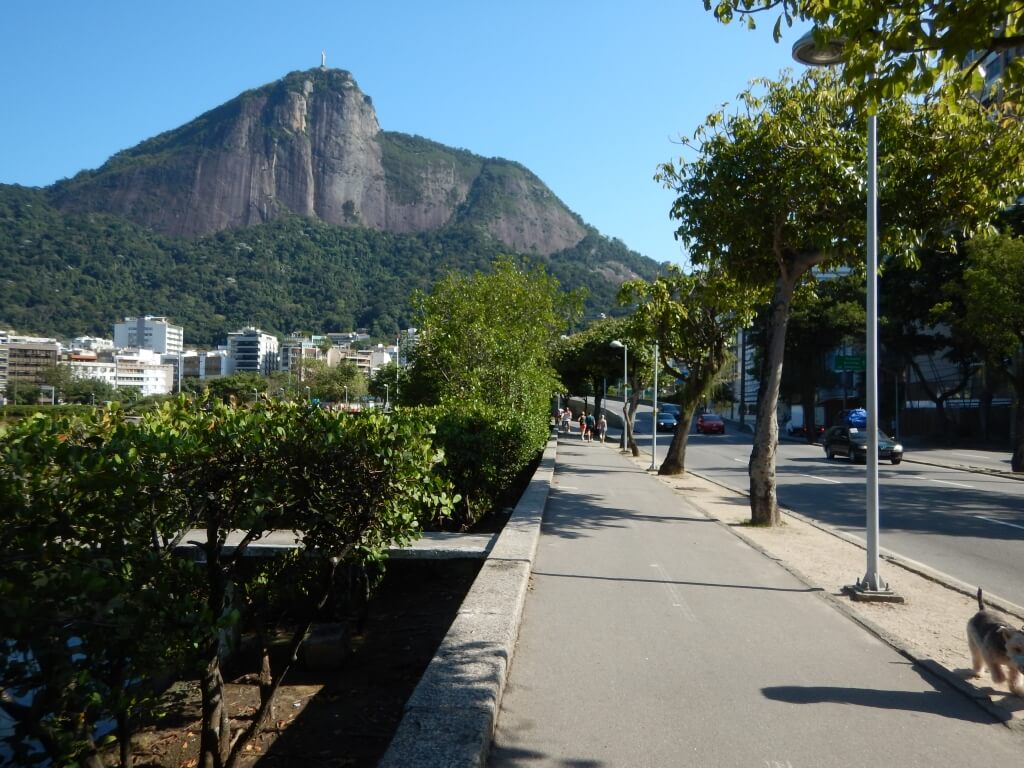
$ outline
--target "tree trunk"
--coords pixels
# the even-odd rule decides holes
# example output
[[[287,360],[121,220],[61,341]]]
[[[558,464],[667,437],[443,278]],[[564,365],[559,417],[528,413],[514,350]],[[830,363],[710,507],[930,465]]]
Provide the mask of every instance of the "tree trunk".
[[[685,470],[685,455],[689,434],[689,427],[700,398],[696,398],[691,402],[680,402],[680,415],[677,428],[674,434],[665,459],[657,472],[661,475],[673,476],[683,474]]]
[[[630,396],[627,409],[626,430],[625,428],[628,449],[634,457],[639,456],[639,448],[635,440],[634,427],[634,422],[637,409],[639,404],[640,394],[636,387]]]
[[[202,707],[202,719],[200,749],[201,768],[221,768],[229,753],[230,745],[230,725],[226,704],[224,700],[224,683],[220,666],[219,639],[214,639],[208,645],[207,663],[201,677]]]
[[[753,446],[749,463],[751,518],[754,525],[773,526],[781,524],[781,517],[778,509],[776,487],[776,453],[778,442],[777,404],[780,388],[790,301],[801,273],[795,275],[781,276],[777,279],[771,309],[764,369],[763,385],[760,391]]]
[[[200,743],[200,768],[222,768],[229,755],[230,747],[230,721],[224,695],[225,687],[221,669],[222,633],[226,631],[223,627],[205,644],[205,665],[200,678],[202,702],[202,717]],[[223,572],[218,534],[219,527],[214,516],[208,516],[206,528],[206,572],[208,593],[207,602],[211,615],[221,618],[225,616],[228,609],[228,586]]]

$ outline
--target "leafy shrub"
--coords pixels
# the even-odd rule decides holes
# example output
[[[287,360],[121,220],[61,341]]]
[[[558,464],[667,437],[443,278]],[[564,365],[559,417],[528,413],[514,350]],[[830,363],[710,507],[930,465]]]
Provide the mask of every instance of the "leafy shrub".
[[[439,470],[452,484],[462,498],[450,523],[458,528],[469,528],[489,512],[514,483],[519,475],[536,457],[549,436],[548,414],[511,412],[449,402],[445,405],[420,409],[436,426],[435,443],[444,451],[445,461]]]

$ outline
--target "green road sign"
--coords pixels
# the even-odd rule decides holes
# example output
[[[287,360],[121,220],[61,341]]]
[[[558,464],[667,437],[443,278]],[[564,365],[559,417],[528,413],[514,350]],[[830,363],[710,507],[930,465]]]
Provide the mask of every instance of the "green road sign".
[[[834,370],[838,372],[849,371],[861,371],[865,370],[865,356],[837,355],[835,361]]]

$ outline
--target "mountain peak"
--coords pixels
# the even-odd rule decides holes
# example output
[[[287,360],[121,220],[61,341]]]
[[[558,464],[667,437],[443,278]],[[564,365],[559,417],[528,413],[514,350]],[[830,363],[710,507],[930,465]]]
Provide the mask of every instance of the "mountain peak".
[[[323,66],[291,72],[274,82],[247,91],[187,123],[115,155],[98,170],[84,172],[51,188],[51,200],[64,211],[116,213],[167,235],[193,238],[226,229],[260,224],[291,212],[339,226],[359,226],[399,233],[435,230],[454,224],[480,227],[517,252],[548,254],[577,245],[587,233],[583,224],[533,173],[510,161],[490,160],[419,138],[381,131],[371,98],[362,92],[350,71]]]

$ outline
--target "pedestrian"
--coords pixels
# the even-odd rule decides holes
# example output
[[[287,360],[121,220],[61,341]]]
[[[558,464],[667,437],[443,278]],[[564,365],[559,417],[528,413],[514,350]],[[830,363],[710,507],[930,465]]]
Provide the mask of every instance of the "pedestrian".
[[[586,417],[585,412],[581,412],[578,418],[578,422],[580,430],[580,434],[581,440],[586,440]]]
[[[597,423],[597,428],[600,441],[603,445],[605,442],[608,424],[604,413],[602,413]]]
[[[593,414],[588,414],[586,417],[587,441],[592,442],[593,440],[594,432],[596,423]]]
[[[567,433],[571,432],[572,415],[571,408],[567,406],[563,410],[561,416],[561,422],[562,432]]]

